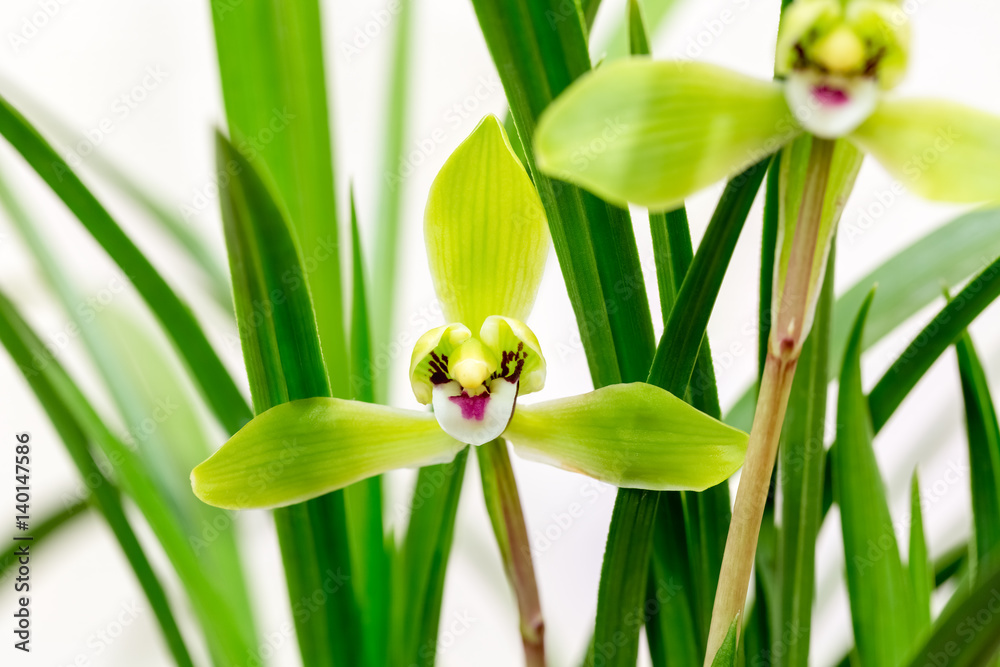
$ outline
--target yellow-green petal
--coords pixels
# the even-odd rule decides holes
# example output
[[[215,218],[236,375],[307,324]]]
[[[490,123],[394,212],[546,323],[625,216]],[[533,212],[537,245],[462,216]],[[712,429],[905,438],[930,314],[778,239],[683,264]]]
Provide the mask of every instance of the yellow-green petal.
[[[550,243],[546,219],[537,191],[512,149],[501,124],[495,116],[486,117],[447,160],[431,186],[425,214],[425,238],[429,263],[436,291],[448,321],[461,322],[476,332],[489,315],[501,315],[525,320],[530,312],[541,280]]]
[[[535,136],[537,163],[545,173],[580,185],[608,200],[620,204],[630,202],[656,209],[669,209],[681,203],[688,195],[738,172],[780,148],[801,131],[788,108],[780,84],[746,76],[720,67],[696,62],[655,62],[643,57],[623,59],[602,66],[578,80],[557,99],[541,117]]]
[[[933,200],[963,203],[971,203],[1000,200],[1000,117],[951,102],[931,100],[895,100],[882,102],[871,117],[850,136],[851,140],[874,157],[900,182],[921,196]]]
[[[230,509],[274,508],[301,502],[347,486],[360,480],[398,468],[413,468],[450,461],[465,446],[443,432],[432,415],[359,402],[329,398],[312,398],[281,404],[262,413],[247,424],[210,458],[195,468],[191,476],[194,494],[207,504]]]
[[[524,395],[541,390],[544,386],[546,375],[546,363],[536,336],[524,323],[512,318],[492,316],[486,319],[480,332],[481,341],[493,351],[500,363],[494,376],[520,383],[519,394]]]
[[[418,340],[411,355],[409,375],[412,388],[415,396],[419,402],[426,405],[432,403],[432,391],[434,386],[452,380],[447,363],[457,347],[471,339],[471,332],[464,324],[453,323],[434,328],[422,335]]]
[[[521,457],[546,463],[622,487],[658,490],[702,490],[726,480],[743,464],[749,436],[702,413],[663,389],[644,383],[612,385],[581,395],[534,405],[519,405],[504,434]]]

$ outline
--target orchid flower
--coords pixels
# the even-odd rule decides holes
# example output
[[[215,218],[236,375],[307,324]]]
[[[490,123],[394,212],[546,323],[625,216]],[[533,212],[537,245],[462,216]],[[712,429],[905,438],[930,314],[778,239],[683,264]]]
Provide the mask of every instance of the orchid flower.
[[[832,237],[865,152],[873,156],[900,182],[927,199],[967,203],[1000,200],[1000,118],[955,103],[931,100],[900,100],[887,94],[905,74],[909,49],[909,20],[896,0],[795,0],[784,12],[777,37],[776,81],[759,80],[718,66],[688,61],[654,61],[644,57],[625,58],[602,66],[577,81],[545,111],[535,134],[536,161],[543,172],[579,184],[615,204],[636,203],[657,211],[678,207],[688,195],[746,168],[784,147],[781,164],[780,260],[774,295],[775,353],[795,358],[808,331]],[[802,272],[810,277],[809,285],[794,285],[793,293],[785,293],[786,272],[794,261],[793,242],[802,227],[799,217],[811,217],[809,234],[816,252],[809,251]],[[828,181],[817,203],[823,214],[801,216],[799,210],[810,161]]]
[[[489,115],[449,158],[431,186],[425,217],[425,239],[434,285],[448,322],[427,332],[417,340],[410,362],[410,383],[417,402],[433,406],[433,414],[333,398],[306,399],[278,405],[257,416],[192,473],[193,490],[204,502],[232,509],[274,507],[302,501],[396,468],[416,467],[449,461],[468,445],[481,445],[504,436],[518,454],[617,485],[650,489],[703,489],[727,479],[743,462],[748,436],[717,421],[660,388],[642,383],[612,385],[573,397],[532,405],[517,405],[519,397],[543,389],[547,367],[538,339],[526,324],[542,275],[551,242],[538,193],[513,152],[499,120]]]

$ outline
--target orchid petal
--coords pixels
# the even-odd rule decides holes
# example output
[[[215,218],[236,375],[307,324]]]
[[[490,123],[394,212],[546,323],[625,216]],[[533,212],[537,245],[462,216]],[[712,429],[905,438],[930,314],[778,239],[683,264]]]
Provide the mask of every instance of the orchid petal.
[[[425,236],[428,258],[435,287],[447,319],[465,324],[476,331],[490,315],[502,315],[525,320],[531,310],[542,275],[550,243],[546,219],[537,191],[513,151],[501,124],[495,116],[487,116],[447,160],[431,186],[425,216]]]
[[[398,468],[413,468],[450,461],[465,446],[443,432],[432,415],[354,401],[329,398],[312,398],[281,404],[262,413],[248,423],[211,457],[193,470],[191,477],[195,495],[207,504],[230,509],[273,508],[301,502],[347,486],[360,480]]]
[[[524,395],[543,389],[546,376],[546,363],[537,339],[532,331],[523,323],[515,319],[498,316],[492,316],[486,319],[480,332],[480,338],[486,346],[492,349],[500,362],[495,375],[520,384],[520,394]]]
[[[427,332],[419,338],[412,352],[409,375],[412,389],[418,401],[424,405],[432,403],[432,390],[435,385],[442,384],[453,379],[449,371],[448,364],[456,348],[471,339],[471,332],[464,324],[454,323],[435,328]]]
[[[743,464],[749,436],[702,413],[663,389],[644,383],[612,385],[581,395],[539,404],[518,406],[504,434],[520,456],[586,475],[618,486],[656,490],[702,490],[725,480]]]
[[[613,203],[631,202],[656,209],[673,208],[693,193],[743,169],[775,151],[802,131],[787,107],[781,85],[752,78],[713,65],[691,62],[657,62],[640,57],[617,60],[581,77],[549,107],[540,119],[534,142],[539,166],[545,173],[579,184]]]
[[[513,413],[518,391],[517,383],[500,379],[492,381],[489,391],[476,395],[470,395],[455,381],[433,387],[433,396],[434,415],[443,430],[458,441],[475,446],[480,446],[497,438],[504,432]]]
[[[874,156],[895,178],[918,194],[928,199],[961,203],[996,201],[1000,196],[1000,117],[950,102],[925,100],[883,101],[871,117],[848,138]]]

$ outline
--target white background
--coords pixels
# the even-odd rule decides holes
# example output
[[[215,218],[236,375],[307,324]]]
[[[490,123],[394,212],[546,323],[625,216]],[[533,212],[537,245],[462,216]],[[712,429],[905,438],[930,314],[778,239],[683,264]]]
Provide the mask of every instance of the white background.
[[[97,148],[178,207],[188,202],[212,180],[211,130],[223,121],[208,1],[63,0],[55,14],[18,50],[9,41],[44,3],[39,0],[5,0],[0,11],[0,91],[17,104],[42,103],[82,134],[112,115],[116,120]],[[170,665],[156,623],[115,541],[100,519],[88,517],[60,535],[33,561],[34,650],[29,660],[10,649],[11,581],[0,584],[0,662],[43,665]],[[396,335],[412,341],[411,321],[434,300],[422,248],[421,217],[427,187],[447,155],[486,113],[504,112],[502,89],[475,96],[497,77],[467,0],[423,0],[418,3],[408,152],[419,165],[406,183]],[[552,666],[576,665],[593,623],[598,575],[615,490],[567,473],[515,460],[529,530],[556,538],[536,542],[536,558]],[[880,436],[877,451],[891,493],[894,516],[906,526],[908,481],[917,463],[928,498],[927,523],[933,555],[967,537],[970,523],[967,464],[954,356],[948,352]],[[353,57],[344,50],[388,3],[384,0],[323,3],[328,65],[331,76],[340,203],[349,178],[356,186],[365,241],[371,244],[373,218],[384,178],[378,163],[392,21]],[[456,529],[442,621],[441,665],[510,665],[520,663],[516,616],[482,504],[478,475],[471,464]],[[996,39],[1000,7],[986,0],[910,0],[914,28],[913,67],[897,93],[946,97],[1000,113],[1000,46]],[[680,56],[702,32],[702,48],[697,57],[767,78],[772,68],[778,0],[681,0],[654,44],[658,57]],[[953,217],[959,210],[900,196],[863,231],[858,217],[889,191],[892,179],[869,160],[842,220],[863,233],[841,236],[836,284],[841,291],[897,250]],[[754,375],[760,206],[751,215],[710,327],[724,407],[740,395]],[[34,435],[35,514],[58,507],[63,493],[76,483],[75,472],[38,405],[7,356],[0,354],[0,438],[27,429]],[[85,291],[97,292],[107,286],[117,271],[79,225],[3,144],[0,164],[43,221],[43,232]],[[547,399],[579,392],[590,385],[572,314],[553,253],[531,323],[549,358]],[[278,646],[275,664],[295,665],[299,660],[290,640],[276,633],[288,616],[276,543],[268,516],[250,512],[240,518],[262,635]],[[189,266],[140,213],[98,186],[124,226],[205,317],[209,334],[235,373],[243,377],[238,350],[224,344],[232,329],[199,294]],[[840,658],[851,637],[842,583],[839,528],[834,511],[823,531],[818,554],[822,602],[815,616],[814,661],[822,666]],[[0,286],[25,308],[34,324],[51,336],[67,323],[43,288],[38,272],[7,221],[0,218]],[[1000,374],[999,315],[994,308],[973,329],[992,378]],[[934,309],[867,355],[864,375],[871,382]],[[115,99],[141,83],[147,67],[161,68],[167,75],[127,117],[114,116]],[[99,393],[99,383],[76,341],[58,355],[87,388]],[[223,258],[218,208],[212,201],[191,222]],[[688,202],[695,240],[701,236],[721,187],[714,187]],[[656,322],[655,278],[645,218],[636,215],[636,228]],[[138,615],[109,646],[98,651],[97,632],[113,630],[122,610],[137,603]],[[394,367],[392,403],[414,407],[401,359]],[[624,7],[620,0],[605,0],[596,30],[597,44]],[[387,506],[392,517],[412,476],[401,472]],[[735,18],[714,37],[705,32],[726,10]],[[573,502],[583,505],[583,515],[567,524],[559,518]],[[143,311],[133,293],[118,296],[121,305]],[[440,127],[444,139],[427,143]],[[172,585],[176,606],[186,605]]]

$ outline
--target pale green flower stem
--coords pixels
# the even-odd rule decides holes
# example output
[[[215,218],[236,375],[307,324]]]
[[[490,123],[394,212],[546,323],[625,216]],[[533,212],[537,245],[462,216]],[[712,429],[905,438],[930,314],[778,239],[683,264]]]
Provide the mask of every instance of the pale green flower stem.
[[[798,225],[802,232],[796,234],[789,262],[783,291],[772,312],[773,322],[746,459],[743,467],[722,563],[707,646],[705,666],[710,667],[734,620],[743,613],[756,552],[758,538],[772,477],[783,423],[800,351],[808,332],[803,326],[816,304],[809,303],[810,283],[817,253],[825,250],[819,246],[819,230],[834,146],[833,142],[816,138],[810,155]]]
[[[498,542],[505,571],[516,598],[520,619],[520,626],[526,667],[545,667],[544,634],[544,624],[534,570],[531,550],[517,487],[510,461],[507,445],[501,438],[476,448],[480,467],[486,504]]]

